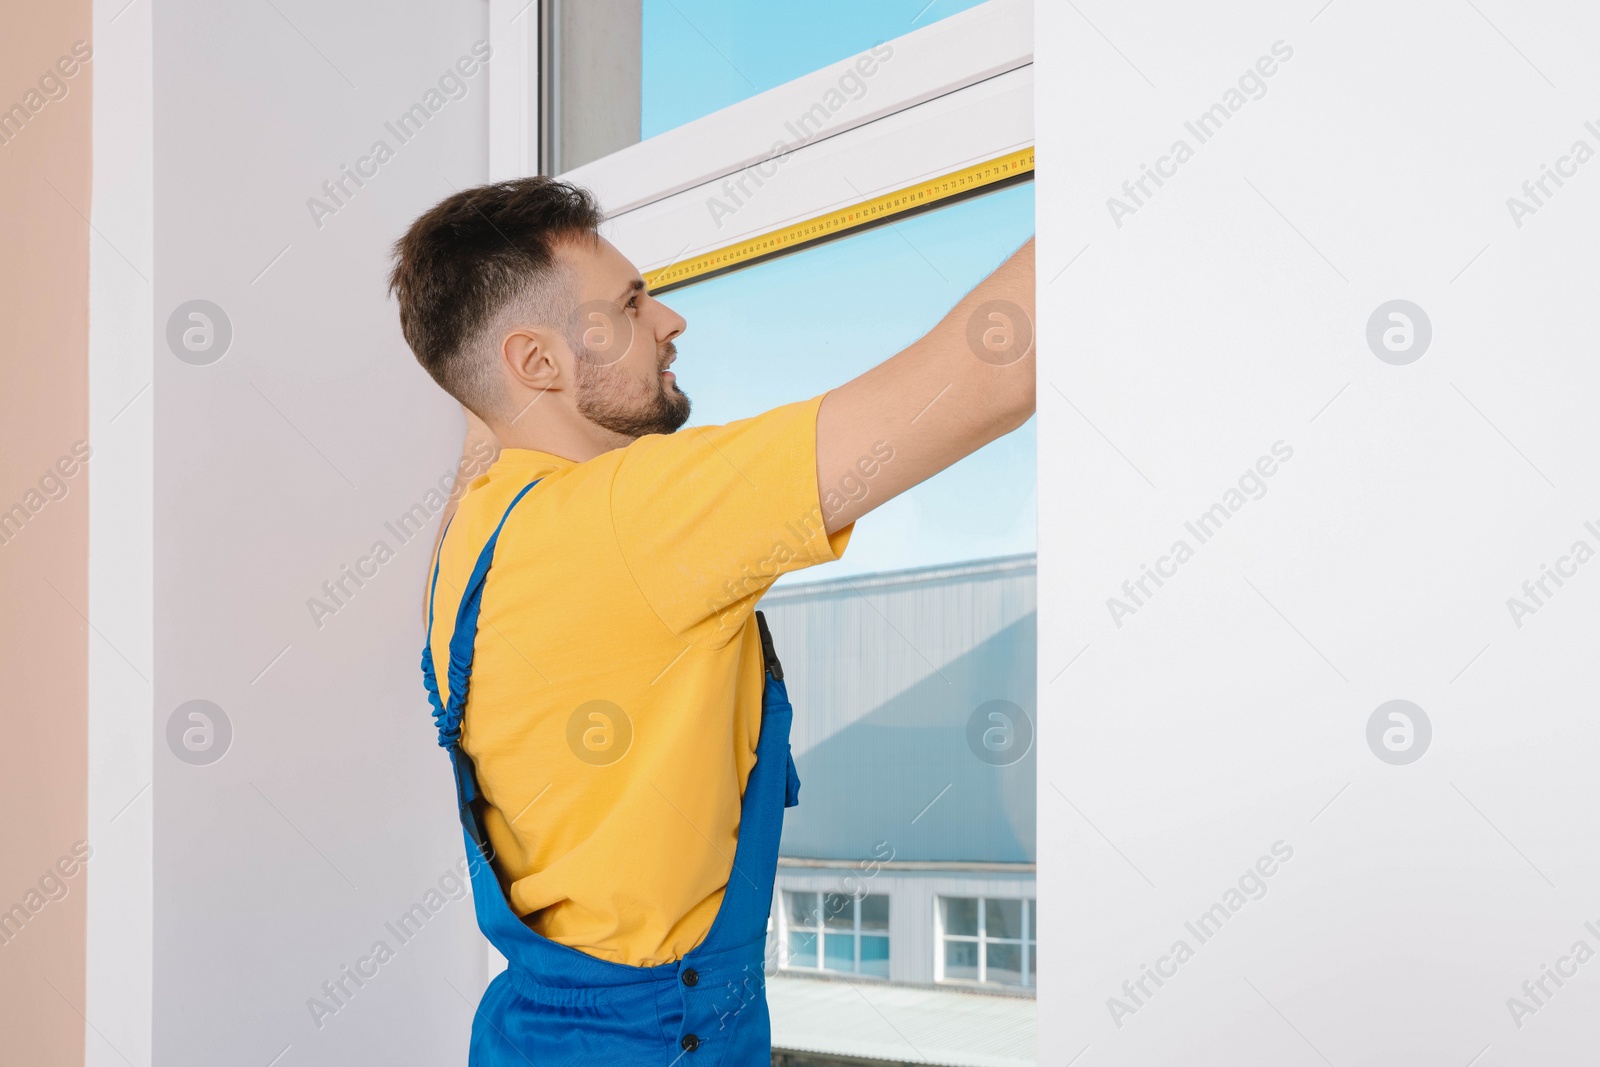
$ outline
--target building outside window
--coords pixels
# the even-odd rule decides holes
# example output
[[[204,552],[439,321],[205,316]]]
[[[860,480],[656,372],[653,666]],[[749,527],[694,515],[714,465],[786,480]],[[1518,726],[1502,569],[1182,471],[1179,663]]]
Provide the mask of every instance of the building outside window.
[[[887,978],[889,974],[889,898],[884,895],[855,896],[838,893],[787,890],[783,892],[786,954],[781,962],[785,969],[807,969]]]
[[[1036,901],[1027,899],[941,897],[939,904],[939,980],[954,982],[970,982],[1025,987],[1036,985],[1037,965]]]
[[[768,950],[778,969],[767,978],[777,1064],[796,1067],[923,1063],[947,1067],[1032,1067],[1036,1051],[1036,760],[1032,744],[1037,675],[1035,558],[1029,553],[981,559],[908,558],[909,567],[799,583],[780,583],[761,602],[778,644],[795,713],[791,741],[802,786],[800,806],[786,810]],[[993,502],[1031,487],[1022,464],[997,455],[983,472],[989,482],[925,501],[907,521],[920,524],[931,514],[952,515],[957,496]],[[847,240],[704,282],[725,287],[847,244]],[[994,728],[997,706],[1010,716],[1015,748],[998,758],[973,732]],[[933,246],[914,225],[946,227],[954,216],[931,212],[899,225],[911,241]],[[992,212],[1025,188],[963,203],[948,211]],[[861,947],[853,943],[855,894],[886,923],[864,922]],[[828,305],[837,309],[858,288],[883,292],[850,273],[848,288]],[[886,936],[893,949],[873,970],[870,938]],[[957,911],[949,924],[940,916],[943,901],[965,902]],[[870,980],[847,972],[858,954]],[[961,545],[927,536],[932,551]],[[737,372],[711,375],[709,390]],[[985,508],[999,533],[999,507]],[[872,233],[898,240],[886,227]]]

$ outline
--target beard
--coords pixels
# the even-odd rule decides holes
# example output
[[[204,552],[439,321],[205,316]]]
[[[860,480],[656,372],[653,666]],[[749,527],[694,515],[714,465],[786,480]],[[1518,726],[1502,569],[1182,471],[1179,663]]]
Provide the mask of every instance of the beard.
[[[691,399],[678,388],[675,381],[670,384],[657,374],[652,386],[627,377],[618,365],[601,366],[581,358],[576,361],[576,405],[578,413],[596,425],[630,439],[652,434],[672,434],[690,418]],[[665,370],[676,349],[670,342],[660,350],[659,370]]]

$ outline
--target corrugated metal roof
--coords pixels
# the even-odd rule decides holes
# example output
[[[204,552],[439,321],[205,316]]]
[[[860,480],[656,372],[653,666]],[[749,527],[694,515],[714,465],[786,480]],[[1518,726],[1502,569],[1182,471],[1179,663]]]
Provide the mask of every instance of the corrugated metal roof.
[[[771,592],[763,600],[796,712],[790,743],[803,784],[800,806],[785,815],[783,855],[817,859],[887,859],[933,862],[964,861],[1026,863],[1035,859],[1035,753],[1031,750],[1006,767],[984,761],[973,748],[968,729],[981,706],[1004,700],[1023,710],[1030,732],[1036,719],[1035,557],[1029,554],[803,584]]]
[[[798,978],[779,975],[767,979],[768,1000],[772,1010],[774,1048],[808,1053],[933,1064],[942,1067],[1035,1067],[1036,1001],[1028,998],[987,995],[946,988],[913,988],[873,982]]]

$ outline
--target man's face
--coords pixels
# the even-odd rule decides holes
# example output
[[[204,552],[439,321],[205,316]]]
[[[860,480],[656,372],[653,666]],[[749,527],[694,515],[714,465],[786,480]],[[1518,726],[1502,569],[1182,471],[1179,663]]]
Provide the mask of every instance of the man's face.
[[[678,387],[675,374],[667,368],[677,358],[673,339],[685,330],[685,320],[650,295],[638,271],[613,245],[601,238],[593,246],[586,242],[566,242],[558,252],[575,277],[577,304],[565,331],[574,359],[576,407],[580,415],[606,429],[630,438],[674,432],[688,420],[691,400]]]

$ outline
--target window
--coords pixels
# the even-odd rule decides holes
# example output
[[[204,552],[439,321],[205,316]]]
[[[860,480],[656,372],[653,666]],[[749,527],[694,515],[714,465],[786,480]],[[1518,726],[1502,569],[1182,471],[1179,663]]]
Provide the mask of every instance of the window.
[[[516,20],[533,23],[541,69],[539,93],[544,111],[537,161],[542,173],[560,174],[909,33],[979,4],[978,0],[880,0],[865,5],[849,0],[817,0],[805,5],[762,5],[726,0],[541,0],[517,7]],[[865,93],[867,82],[847,73],[840,92]]]
[[[853,896],[849,894],[786,890],[783,894],[784,903],[783,918],[786,951],[781,964],[788,969],[807,969],[887,978],[889,973],[889,898],[885,895]]]
[[[969,982],[1028,987],[1036,985],[1037,965],[1036,901],[1026,899],[961,898],[942,897],[939,902],[939,940],[938,978],[945,981]]]

